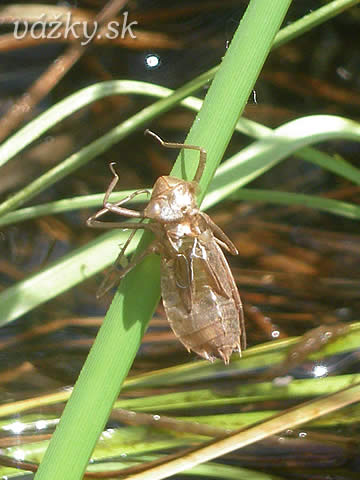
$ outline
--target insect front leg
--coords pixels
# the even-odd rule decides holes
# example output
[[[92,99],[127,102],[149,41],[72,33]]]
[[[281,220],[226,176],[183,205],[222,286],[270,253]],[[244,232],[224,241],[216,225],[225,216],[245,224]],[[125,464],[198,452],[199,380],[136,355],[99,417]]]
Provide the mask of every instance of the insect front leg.
[[[154,231],[153,225],[148,223],[124,222],[109,222],[96,220],[100,217],[109,211],[109,209],[105,208],[95,213],[95,214],[87,219],[87,226],[92,227],[90,228],[109,229],[117,228],[124,229],[143,229],[147,230]],[[141,219],[144,220],[144,218]]]
[[[121,207],[121,205],[133,199],[137,195],[144,193],[151,193],[145,189],[137,190],[120,201],[115,203],[109,202],[109,198],[119,179],[119,177],[114,168],[115,163],[114,162],[109,165],[110,169],[114,176],[114,177],[105,193],[103,203],[103,208],[90,217],[87,221],[88,227],[106,229],[110,228],[137,229],[141,228],[144,229],[152,230],[152,228],[146,224],[139,225],[135,223],[105,222],[99,221],[98,219],[108,212],[112,212],[126,217],[139,218],[144,218],[143,213],[133,210]]]
[[[146,189],[138,190],[127,197],[120,202],[114,203],[109,202],[109,198],[117,183],[118,183],[119,177],[117,173],[114,168],[115,162],[111,162],[109,167],[114,176],[108,188],[105,193],[104,197],[103,206],[105,210],[121,215],[129,217],[144,218],[143,212],[139,212],[134,210],[127,209],[119,206],[133,198],[137,195],[141,193],[149,193]]]

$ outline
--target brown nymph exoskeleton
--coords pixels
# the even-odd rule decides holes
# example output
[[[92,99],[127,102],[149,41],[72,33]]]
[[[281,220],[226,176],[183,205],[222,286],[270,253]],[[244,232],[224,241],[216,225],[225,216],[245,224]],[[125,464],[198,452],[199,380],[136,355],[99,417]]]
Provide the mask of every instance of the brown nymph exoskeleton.
[[[126,248],[138,228],[152,231],[156,238],[147,248],[119,272],[118,279],[123,277],[148,254],[157,252],[161,257],[161,287],[163,303],[171,328],[188,351],[193,351],[205,359],[212,361],[219,356],[227,365],[233,351],[241,352],[246,345],[243,312],[240,297],[232,274],[222,250],[223,248],[234,255],[238,254],[236,247],[225,234],[211,219],[206,213],[200,211],[197,205],[196,195],[206,162],[206,150],[197,146],[166,142],[148,129],[145,133],[152,135],[163,147],[198,150],[200,154],[199,164],[193,181],[187,181],[169,176],[161,176],[155,183],[150,200],[143,211],[130,210],[121,206],[136,195],[147,191],[140,190],[116,203],[109,202],[109,198],[119,178],[114,168],[114,162],[109,166],[114,176],[104,196],[103,208],[87,220],[87,226],[98,228],[112,228],[133,229],[132,233],[122,249],[119,257],[123,257]],[[97,220],[107,212],[111,212],[127,217],[138,218],[141,222],[104,222]],[[107,282],[100,287],[102,294],[114,284]],[[150,223],[141,223],[146,219],[150,219]]]

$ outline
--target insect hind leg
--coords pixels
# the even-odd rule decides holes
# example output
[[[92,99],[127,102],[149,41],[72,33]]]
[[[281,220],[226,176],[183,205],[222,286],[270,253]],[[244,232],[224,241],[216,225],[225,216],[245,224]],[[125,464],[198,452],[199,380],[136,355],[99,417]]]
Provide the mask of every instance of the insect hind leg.
[[[127,241],[126,241],[121,250],[118,257],[115,262],[113,266],[105,277],[98,290],[96,295],[98,299],[107,292],[113,287],[145,258],[148,254],[158,253],[157,242],[155,241],[151,243],[148,247],[131,261],[126,267],[119,271],[119,266],[124,254],[127,247],[130,242],[135,231],[134,231]]]

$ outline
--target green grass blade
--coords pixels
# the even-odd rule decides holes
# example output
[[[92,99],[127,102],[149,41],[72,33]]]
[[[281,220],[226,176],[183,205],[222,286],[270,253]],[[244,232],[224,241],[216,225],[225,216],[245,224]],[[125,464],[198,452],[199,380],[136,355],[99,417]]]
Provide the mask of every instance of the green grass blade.
[[[64,119],[82,108],[96,101],[109,96],[131,94],[160,97],[161,101],[150,106],[150,112],[144,109],[140,112],[140,117],[150,115],[150,119],[155,113],[160,114],[179,102],[190,94],[203,86],[208,80],[205,72],[176,91],[172,91],[166,88],[152,84],[144,82],[125,80],[118,80],[103,82],[85,88],[69,96],[52,107],[25,126],[3,143],[0,147],[0,166],[5,164],[23,149]],[[102,137],[106,144],[106,139],[108,139],[108,146],[122,138],[122,132],[115,128],[109,132],[107,136]],[[120,133],[120,138],[116,140],[116,133]],[[135,121],[139,120],[139,116],[135,116]],[[130,129],[130,132],[136,128],[136,123],[135,127]],[[130,119],[126,122],[131,123]],[[126,125],[128,128],[132,125]],[[109,134],[113,131],[113,135]]]
[[[114,230],[108,232],[90,243],[63,257],[44,270],[31,276],[0,293],[2,315],[0,321],[0,326],[4,325],[34,308],[35,305],[39,305],[60,294],[84,280],[92,276],[99,271],[103,270],[105,265],[112,265],[119,253],[119,245],[125,242],[129,234],[125,231]],[[132,249],[136,245],[139,239],[139,235],[136,235]]]
[[[278,128],[271,134],[245,148],[219,167],[216,176],[213,181],[203,204],[203,208],[207,208],[234,192],[277,164],[280,160],[297,151],[308,145],[332,139],[343,138],[360,142],[360,124],[356,122],[341,117],[325,115],[315,115],[294,120]],[[360,170],[344,161],[326,155],[327,164],[323,163],[322,167],[340,175],[360,185]],[[321,152],[312,152],[307,159],[313,162],[315,153],[317,158],[322,157]]]
[[[278,34],[274,42],[274,48],[282,45],[303,34],[348,9],[360,3],[360,0],[334,0],[317,9],[306,15],[297,21],[283,28]]]
[[[220,67],[216,66],[187,84],[172,95],[147,108],[107,134],[73,155],[59,165],[50,170],[22,190],[16,193],[0,206],[0,216],[18,207],[73,171],[88,162],[135,129],[143,125],[151,119],[168,110],[172,106],[211,80]],[[78,109],[100,98],[118,93],[144,93],[150,95],[157,90],[160,96],[161,87],[145,85],[142,92],[138,82],[127,81],[115,82],[105,82],[85,89],[60,102],[19,131],[0,146],[0,166],[7,162],[12,157],[58,122]],[[310,28],[317,25],[357,3],[352,0],[336,0],[310,14],[285,28],[280,37],[276,36],[273,43],[274,47],[284,43],[287,39],[291,39],[302,34]],[[204,177],[205,185],[211,179],[206,177]]]
[[[190,402],[198,401],[201,407],[203,401],[218,401],[219,407],[230,400],[227,391],[225,397],[221,397],[221,391],[201,389],[192,389],[190,395],[188,387],[191,383],[194,387],[200,381],[210,381],[214,378],[218,378],[225,374],[237,376],[243,371],[247,372],[250,370],[268,368],[285,361],[289,349],[302,341],[302,337],[295,337],[282,340],[273,341],[252,347],[243,352],[242,360],[233,357],[229,367],[218,361],[212,364],[204,361],[192,362],[142,374],[128,378],[123,386],[126,391],[150,389],[168,389],[168,385],[178,386],[178,392],[170,394],[147,395],[140,399],[135,398],[131,400],[120,399],[114,404],[118,407],[157,412],[171,405],[171,408],[187,408]],[[291,392],[287,392],[287,386],[282,387],[282,398],[287,398],[291,394],[295,399],[297,395],[306,396],[312,395],[315,381],[318,394],[330,393],[355,383],[359,379],[358,374],[334,376],[330,378],[297,380],[297,384]],[[71,393],[67,390],[20,401],[12,402],[0,406],[0,418],[8,417],[32,410],[66,401]],[[321,360],[330,355],[348,353],[357,349],[360,342],[360,323],[350,324],[348,333],[329,343],[316,353],[309,355],[310,360]],[[266,382],[254,385],[247,390],[240,387],[234,398],[230,397],[231,403],[243,403],[242,398],[250,395],[251,402],[256,401],[256,397],[263,400],[265,395],[273,395]],[[185,391],[180,391],[182,383],[186,385]],[[279,386],[272,385],[279,394]]]
[[[104,193],[100,193],[100,194],[88,195],[70,198],[19,209],[0,217],[0,226],[3,226],[30,220],[42,216],[51,215],[76,210],[99,207],[103,203]],[[111,195],[111,201],[116,202],[135,192],[137,190],[124,190],[122,191],[116,192]],[[139,194],[132,199],[132,204],[142,203],[148,201],[148,196],[145,194]]]
[[[149,395],[144,398],[126,399],[121,399],[116,402],[115,407],[150,413],[162,413],[175,410],[189,412],[189,409],[216,408],[220,409],[227,405],[245,405],[249,403],[254,404],[258,402],[268,402],[272,400],[281,400],[285,401],[310,398],[317,395],[326,395],[331,394],[360,382],[360,374],[348,374],[346,375],[330,376],[321,378],[303,379],[293,379],[288,384],[275,386],[273,382],[263,382],[247,385],[241,385],[234,387],[232,395],[224,396],[221,390],[206,388],[180,391],[175,393],[153,395]],[[261,365],[265,366],[268,356],[263,356]]]
[[[291,428],[295,428],[321,416],[335,411],[343,407],[354,403],[360,401],[360,385],[357,384],[327,397],[322,397],[289,409],[265,421],[258,424],[234,433],[223,439],[217,440],[201,446],[190,452],[186,452],[181,458],[170,460],[165,464],[152,467],[145,471],[131,476],[132,480],[159,480],[181,472],[185,470],[214,459],[231,452],[235,450]]]
[[[163,87],[147,83],[128,80],[117,80],[93,85],[81,90],[68,97],[36,118],[3,143],[0,147],[0,167],[55,125],[76,111],[100,99],[117,94],[135,94],[164,97],[164,91],[169,90]],[[360,0],[334,0],[280,30],[275,37],[272,48],[276,48],[293,39],[357,4]],[[203,82],[193,84],[193,92],[212,79],[218,68],[218,65],[201,76]]]
[[[0,206],[0,216],[18,207],[61,179],[87,163],[104,152],[116,143],[138,128],[143,127],[151,120],[163,113],[167,111],[201,86],[204,82],[204,74],[191,81],[168,96],[157,101],[142,110],[117,126],[98,139],[92,142],[78,151],[56,166],[51,169],[5,201]],[[5,144],[5,154],[8,147]],[[17,139],[22,138],[17,136]]]
[[[349,203],[312,195],[259,189],[248,189],[242,188],[232,195],[232,199],[237,200],[241,200],[253,202],[262,202],[288,206],[301,206],[320,210],[353,219],[360,219],[360,206]]]
[[[334,138],[345,138],[360,141],[360,125],[355,122],[334,116],[317,115],[298,119],[283,125],[264,138],[255,142],[223,163],[218,169],[202,205],[204,209],[208,209],[245,185],[300,148],[306,153],[305,145]],[[110,265],[116,258],[119,244],[124,241],[124,233],[114,232],[104,234],[105,244],[101,245],[101,235],[96,241],[65,257],[51,266],[6,290],[0,294],[0,301],[3,306],[3,313],[0,324],[5,324],[73,286]],[[324,154],[327,162],[321,166],[360,184],[360,171],[346,162]],[[355,219],[359,207],[328,199],[319,199],[318,205],[326,209],[330,204],[333,213],[342,213]],[[321,152],[310,151],[308,159],[321,156]],[[108,249],[108,238],[114,238],[113,249]],[[138,243],[134,240],[128,250],[129,255]],[[47,288],[50,277],[52,289]],[[90,262],[94,267],[89,267]]]
[[[115,297],[84,366],[35,478],[39,480],[49,478],[53,480],[69,480],[81,478],[89,458],[138,349],[144,331],[159,298],[159,263],[152,258],[148,258],[135,270],[125,277]],[[190,135],[193,141],[208,148],[212,137],[218,135],[218,123],[222,124],[223,116],[226,126],[216,144],[216,154],[220,157],[225,148],[256,79],[258,73],[269,51],[274,38],[290,3],[290,0],[278,0],[270,5],[268,0],[251,0],[244,17],[224,58],[220,71],[220,81],[216,75],[204,104],[206,115],[213,117],[217,116],[217,122],[211,121],[206,117],[201,115]],[[204,178],[210,180],[220,159],[214,155]],[[228,97],[224,99],[225,89]],[[71,460],[77,458],[76,464]],[[223,100],[220,104],[218,96]],[[79,423],[81,427],[79,436]]]
[[[271,474],[267,474],[264,472],[255,471],[247,468],[237,467],[229,465],[225,465],[217,464],[213,462],[208,462],[208,463],[197,466],[188,471],[183,471],[182,474],[202,476],[206,478],[211,478],[229,480],[283,480],[283,478],[276,475]]]

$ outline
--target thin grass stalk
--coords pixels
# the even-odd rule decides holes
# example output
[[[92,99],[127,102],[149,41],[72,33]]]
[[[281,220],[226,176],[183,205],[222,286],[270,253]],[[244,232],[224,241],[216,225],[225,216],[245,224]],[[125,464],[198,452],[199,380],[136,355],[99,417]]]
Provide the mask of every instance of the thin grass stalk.
[[[214,459],[238,449],[264,439],[290,428],[295,428],[307,422],[351,404],[360,401],[360,384],[356,384],[346,389],[329,396],[320,398],[289,409],[269,419],[230,435],[223,439],[213,441],[203,446],[193,449],[192,451],[160,465],[148,469],[140,473],[125,477],[128,480],[160,480],[171,476],[198,465]]]
[[[220,66],[216,66],[182,87],[174,93],[136,114],[124,124],[120,125],[71,156],[59,165],[54,167],[11,197],[0,205],[0,216],[8,213],[32,198],[48,187],[55,183],[100,154],[134,130],[144,125],[153,118],[161,114],[211,80]],[[124,82],[120,85],[112,82],[106,82],[86,89],[60,102],[14,135],[0,146],[0,166],[4,164],[17,153],[58,122],[78,109],[96,100],[112,94],[123,93],[132,88],[131,82]],[[359,2],[360,0],[336,0],[284,28],[280,36],[275,38],[273,47],[281,45],[286,42],[287,38],[293,38],[304,33],[311,28],[336,15]]]
[[[287,156],[300,148],[302,153],[309,156],[308,160],[319,164],[319,157],[326,169],[360,184],[360,170],[346,162],[314,150],[310,156],[308,148],[301,148],[306,145],[335,138],[346,138],[360,142],[360,124],[341,117],[325,115],[315,115],[294,120],[277,128],[266,137],[248,146],[220,165],[212,182],[202,205],[204,210],[216,204],[275,165]],[[1,325],[11,321],[42,303],[54,297],[110,265],[117,256],[119,243],[124,241],[124,231],[113,230],[99,237],[85,246],[67,255],[47,268],[10,287],[0,294],[2,309]],[[136,238],[127,250],[129,254],[136,245]],[[47,288],[50,280],[52,288]],[[356,208],[353,212],[356,216]]]
[[[107,314],[66,407],[35,478],[39,480],[49,479],[54,480],[76,480],[81,478],[92,452],[139,347],[145,329],[159,299],[159,262],[149,257],[135,270],[125,277]],[[204,103],[204,113],[200,113],[187,140],[206,147],[210,153],[203,185],[209,183],[225,149],[261,68],[270,50],[272,43],[290,4],[290,0],[278,0],[269,4],[268,0],[251,0],[242,21],[226,54],[219,72],[209,90],[207,98]],[[189,156],[186,160],[187,165],[195,166],[194,157]],[[219,124],[224,126],[219,132]]]
[[[307,207],[324,211],[337,215],[353,219],[360,219],[360,206],[346,202],[336,200],[313,195],[295,193],[269,190],[263,189],[248,189],[242,188],[232,195],[232,200],[242,200],[252,202],[256,202],[273,203],[279,205],[284,205],[288,207],[295,206]]]

